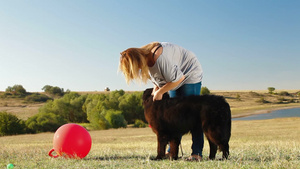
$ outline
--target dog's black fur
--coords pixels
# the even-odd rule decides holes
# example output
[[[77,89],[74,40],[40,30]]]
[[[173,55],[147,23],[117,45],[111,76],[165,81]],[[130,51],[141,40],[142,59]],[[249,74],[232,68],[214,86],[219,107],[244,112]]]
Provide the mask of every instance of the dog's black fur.
[[[180,143],[180,137],[189,132],[193,135],[199,135],[203,132],[206,136],[209,142],[210,148],[210,153],[209,158],[214,160],[217,150],[217,146],[223,153],[223,158],[228,158],[229,152],[229,144],[228,144],[231,134],[231,113],[229,105],[222,96],[210,95],[192,96],[173,98],[169,98],[169,94],[164,94],[162,100],[153,101],[152,89],[146,89],[143,94],[143,102],[145,118],[151,126],[153,131],[157,136],[158,145],[157,150],[157,155],[156,159],[161,159],[165,157],[165,151],[167,143],[170,142],[171,151],[170,152],[170,159],[178,159],[178,147]]]

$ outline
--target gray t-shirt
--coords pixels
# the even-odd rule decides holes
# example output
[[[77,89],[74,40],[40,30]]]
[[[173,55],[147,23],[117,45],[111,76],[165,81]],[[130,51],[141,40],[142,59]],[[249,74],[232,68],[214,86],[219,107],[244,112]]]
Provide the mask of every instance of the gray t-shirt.
[[[164,86],[167,82],[175,82],[179,80],[184,74],[185,78],[184,81],[178,86],[171,90],[176,90],[184,84],[191,84],[198,83],[202,81],[203,73],[201,65],[194,53],[174,44],[166,42],[162,42],[163,51],[156,61],[153,67],[149,67],[149,72],[152,82],[156,85],[160,87]]]

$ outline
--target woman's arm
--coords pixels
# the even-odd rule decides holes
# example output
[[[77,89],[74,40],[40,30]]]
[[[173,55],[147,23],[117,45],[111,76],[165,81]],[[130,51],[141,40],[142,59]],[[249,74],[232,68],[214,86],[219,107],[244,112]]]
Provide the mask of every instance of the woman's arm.
[[[175,82],[171,82],[167,83],[162,87],[157,90],[153,89],[154,94],[153,95],[153,100],[161,100],[164,93],[169,92],[167,91],[171,90],[179,85],[185,78],[185,76],[181,76],[183,77],[181,78],[177,81]]]
[[[156,85],[154,85],[153,90],[151,95],[155,95],[153,94],[160,88]]]

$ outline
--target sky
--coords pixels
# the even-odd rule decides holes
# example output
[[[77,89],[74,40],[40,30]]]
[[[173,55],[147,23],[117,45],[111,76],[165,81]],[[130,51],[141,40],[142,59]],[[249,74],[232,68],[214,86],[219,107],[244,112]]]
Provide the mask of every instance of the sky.
[[[265,90],[269,87],[275,87],[275,89],[300,89],[300,9],[300,1],[296,0],[187,0],[58,0],[45,1],[37,0],[0,0],[0,91],[5,91],[8,86],[21,85],[29,92],[41,92],[45,85],[56,86],[73,91],[103,91],[106,86],[113,90],[140,91],[153,86],[150,82],[146,84],[135,82],[127,84],[123,74],[118,71],[120,52],[131,47],[140,47],[153,41],[170,42],[181,46],[195,53],[203,68],[204,74],[202,85],[212,90]]]

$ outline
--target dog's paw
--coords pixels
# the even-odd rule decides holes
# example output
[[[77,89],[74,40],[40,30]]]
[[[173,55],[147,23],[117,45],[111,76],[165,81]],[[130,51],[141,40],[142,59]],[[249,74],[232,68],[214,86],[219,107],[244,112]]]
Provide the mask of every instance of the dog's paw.
[[[156,161],[163,160],[163,158],[159,156],[156,157],[151,159],[152,160]]]
[[[178,160],[178,157],[170,157],[169,160]]]

